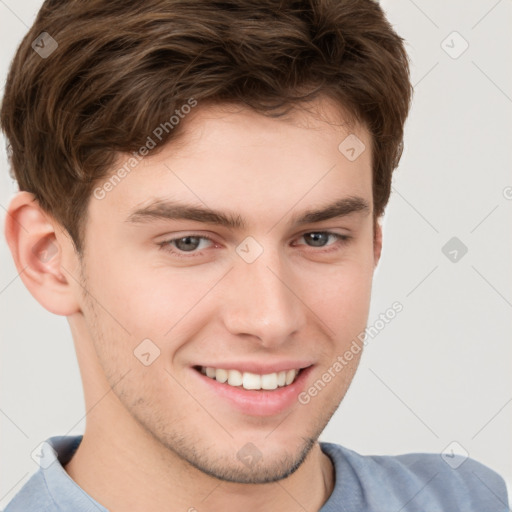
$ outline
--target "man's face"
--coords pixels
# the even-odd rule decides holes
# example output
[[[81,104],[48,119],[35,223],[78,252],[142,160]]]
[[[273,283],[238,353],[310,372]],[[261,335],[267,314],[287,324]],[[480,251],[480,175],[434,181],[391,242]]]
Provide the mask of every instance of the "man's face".
[[[343,129],[332,106],[328,117],[339,125],[332,125],[310,113],[296,113],[289,119],[274,119],[240,108],[199,107],[185,121],[184,143],[167,145],[161,153],[145,158],[101,200],[91,196],[85,239],[83,284],[89,295],[80,298],[83,317],[71,320],[79,350],[94,354],[83,371],[85,387],[106,378],[113,391],[98,407],[109,408],[117,422],[104,428],[120,431],[136,423],[153,440],[201,470],[216,477],[241,483],[272,481],[290,474],[300,465],[342,400],[357,368],[360,351],[338,371],[331,370],[338,356],[343,355],[366,326],[376,256],[374,252],[370,136],[364,128]],[[221,383],[201,373],[201,365],[221,369],[251,369],[254,374],[271,374],[270,368],[310,368],[301,373],[294,384],[267,391],[247,390]],[[238,227],[197,220],[167,218],[165,204],[170,201],[223,213],[244,223]],[[348,198],[359,198],[369,206],[335,218],[296,223],[306,213]],[[367,147],[353,162],[338,147],[351,132]],[[323,386],[301,403],[298,398],[324,376]],[[283,378],[270,376],[263,379],[269,386]],[[114,170],[120,168],[128,157],[122,158]],[[349,236],[345,241],[335,235]]]

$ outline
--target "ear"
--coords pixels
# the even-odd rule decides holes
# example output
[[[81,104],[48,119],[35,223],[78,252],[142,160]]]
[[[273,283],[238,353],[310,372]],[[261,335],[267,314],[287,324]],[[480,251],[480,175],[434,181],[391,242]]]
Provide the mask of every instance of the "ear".
[[[376,267],[380,259],[382,250],[382,226],[380,222],[379,222],[381,218],[375,219],[374,224],[374,268]]]
[[[34,195],[25,191],[17,193],[12,199],[8,207],[5,225],[5,236],[21,279],[34,298],[49,311],[59,315],[68,316],[80,310],[79,303],[75,298],[76,286],[71,286],[68,280],[70,271],[77,268],[75,263],[77,260],[72,242],[55,220],[42,210]],[[64,260],[70,268],[66,268],[63,264]]]

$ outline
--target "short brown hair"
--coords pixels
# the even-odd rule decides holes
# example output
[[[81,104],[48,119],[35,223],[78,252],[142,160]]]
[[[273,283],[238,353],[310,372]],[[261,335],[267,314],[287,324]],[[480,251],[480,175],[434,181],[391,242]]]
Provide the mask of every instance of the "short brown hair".
[[[94,185],[108,175],[119,154],[137,151],[160,123],[192,98],[196,101],[240,103],[268,115],[280,115],[285,109],[323,94],[333,98],[372,134],[374,218],[382,215],[389,199],[392,173],[401,158],[404,125],[412,96],[407,55],[401,38],[396,34],[376,0],[147,0],[138,3],[128,0],[47,0],[17,51],[6,82],[0,121],[11,147],[11,165],[20,189],[32,192],[43,209],[52,215],[69,233],[80,255],[87,209]],[[40,47],[50,48],[51,36],[58,46],[44,58],[36,51],[38,37]],[[178,136],[179,126],[162,134],[162,145]]]

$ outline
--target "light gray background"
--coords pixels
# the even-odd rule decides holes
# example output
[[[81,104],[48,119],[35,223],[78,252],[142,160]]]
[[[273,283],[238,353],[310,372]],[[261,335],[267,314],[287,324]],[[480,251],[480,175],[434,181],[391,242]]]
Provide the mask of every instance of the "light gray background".
[[[510,0],[451,1],[437,0],[388,0],[383,3],[392,24],[407,42],[415,88],[414,104],[406,128],[405,151],[393,182],[393,192],[385,217],[383,255],[375,277],[369,325],[398,300],[405,309],[369,342],[351,389],[320,439],[340,443],[364,454],[395,454],[407,452],[441,452],[455,440],[472,457],[497,470],[512,485],[512,374],[511,370],[512,296],[512,150],[511,129],[512,94],[511,49],[512,5]],[[19,279],[3,237],[0,243],[1,378],[0,413],[0,507],[4,507],[37,467],[29,455],[40,442],[53,435],[83,432],[85,411],[79,373],[67,320],[47,312],[33,299]],[[2,91],[8,64],[40,5],[40,0],[0,0],[1,72]],[[3,225],[5,209],[15,188],[8,174],[3,140],[0,158],[0,211]],[[467,254],[454,264],[441,249],[454,235],[468,247]],[[457,59],[447,54],[443,47],[456,56],[465,43],[452,31],[457,31],[470,45]]]

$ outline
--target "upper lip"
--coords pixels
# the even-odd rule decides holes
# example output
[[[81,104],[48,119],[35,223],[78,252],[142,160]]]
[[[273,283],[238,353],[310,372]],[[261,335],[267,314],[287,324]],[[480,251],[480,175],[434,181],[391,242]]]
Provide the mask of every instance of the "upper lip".
[[[195,367],[212,367],[216,369],[237,370],[242,373],[247,372],[264,375],[274,373],[278,373],[282,371],[287,371],[293,369],[302,369],[310,366],[314,363],[310,361],[293,361],[289,360],[287,361],[283,361],[271,363],[259,363],[254,361],[242,362],[224,362],[195,365]]]

